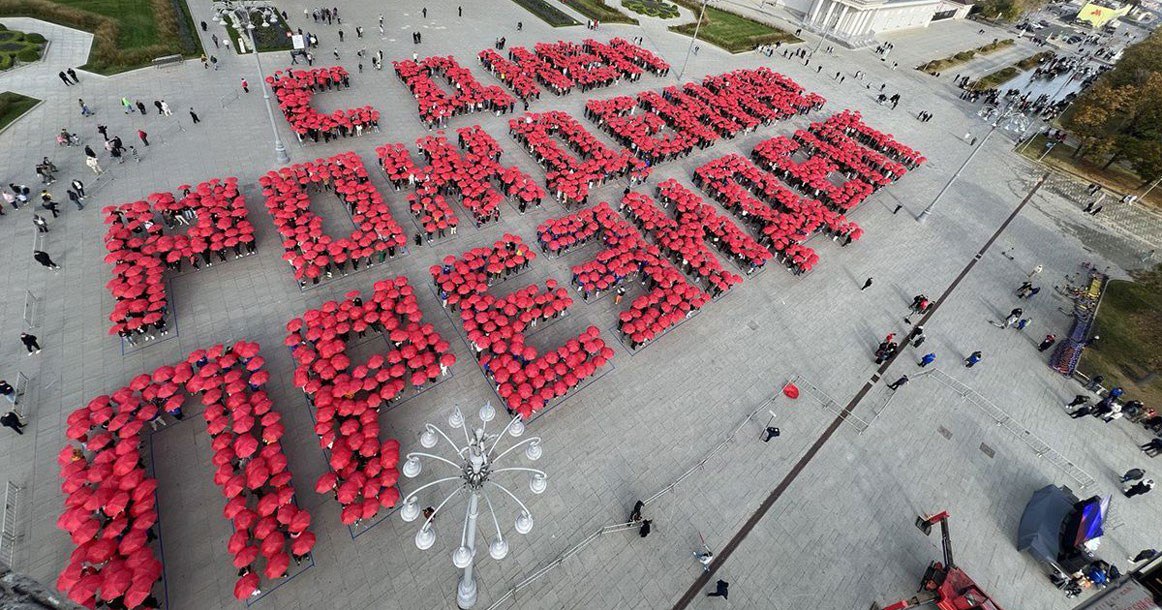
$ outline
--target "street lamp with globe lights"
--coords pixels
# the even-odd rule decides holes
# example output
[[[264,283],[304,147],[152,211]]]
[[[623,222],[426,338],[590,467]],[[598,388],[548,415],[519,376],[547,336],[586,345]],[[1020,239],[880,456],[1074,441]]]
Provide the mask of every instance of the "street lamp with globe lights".
[[[447,422],[451,430],[462,429],[466,444],[459,445],[437,425],[425,424],[418,440],[424,449],[435,449],[443,440],[452,451],[450,458],[426,452],[409,452],[400,472],[406,477],[414,478],[422,472],[422,459],[428,459],[449,465],[460,472],[456,475],[439,478],[415,489],[403,499],[400,515],[405,522],[415,521],[421,514],[418,494],[425,489],[447,482],[458,481],[458,486],[442,500],[426,518],[415,536],[415,545],[423,551],[434,546],[436,535],[433,520],[455,496],[466,494],[468,500],[460,544],[452,554],[453,565],[463,571],[457,587],[457,604],[462,609],[471,608],[476,603],[478,590],[473,569],[478,515],[482,498],[492,518],[496,538],[489,544],[489,555],[496,560],[503,560],[509,552],[508,542],[504,539],[494,506],[487,492],[490,487],[501,490],[518,504],[521,510],[515,521],[514,529],[523,536],[531,531],[534,523],[531,511],[509,488],[493,480],[495,475],[507,472],[528,472],[530,491],[535,494],[543,493],[547,487],[547,474],[542,470],[519,466],[499,468],[495,467],[504,457],[522,447],[527,460],[536,461],[543,456],[540,437],[524,439],[497,453],[497,447],[506,434],[518,439],[525,431],[525,425],[519,416],[513,418],[498,435],[486,432],[487,423],[496,418],[497,412],[490,402],[479,409],[480,426],[471,428],[458,407],[449,416]]]
[[[270,91],[266,82],[259,55],[258,45],[254,31],[255,27],[251,17],[252,13],[260,15],[261,27],[266,28],[279,23],[275,10],[268,5],[258,6],[245,0],[220,0],[215,3],[218,7],[212,21],[225,27],[229,14],[233,16],[238,29],[245,29],[248,33],[258,73],[258,84],[262,87],[264,99],[274,139],[274,149],[277,163],[284,165],[290,161],[286,148],[280,138],[270,97]]]

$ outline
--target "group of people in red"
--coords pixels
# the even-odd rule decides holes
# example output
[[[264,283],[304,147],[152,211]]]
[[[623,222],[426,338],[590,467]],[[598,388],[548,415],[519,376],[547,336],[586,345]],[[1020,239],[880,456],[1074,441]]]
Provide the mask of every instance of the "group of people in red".
[[[671,66],[650,51],[619,38],[614,38],[607,45],[588,38],[580,44],[562,41],[534,44],[534,53],[523,47],[513,47],[505,58],[491,48],[481,51],[477,56],[483,66],[495,75],[526,103],[541,96],[539,84],[559,96],[567,94],[576,86],[583,91],[611,85],[624,78],[632,82],[638,80],[645,70],[662,77],[668,73]]]
[[[234,592],[240,601],[258,593],[261,576],[271,580],[286,577],[292,560],[298,563],[308,556],[315,543],[309,512],[297,507],[287,460],[280,443],[285,427],[263,387],[269,380],[257,343],[240,342],[192,352],[183,362],[140,375],[112,395],[99,396],[68,416],[67,436],[72,442],[58,454],[67,508],[57,522],[77,546],[56,584],[76,603],[90,607],[160,608],[151,591],[163,572],[151,546],[158,517],[155,492],[158,482],[147,475],[142,456],[145,426],[164,425],[163,412],[181,420],[187,393],[200,395],[204,419],[212,439],[214,480],[227,500],[223,512],[235,529],[226,546],[239,573]]]
[[[434,56],[414,61],[405,60],[392,62],[396,73],[418,101],[421,120],[430,129],[434,127],[444,128],[451,116],[484,111],[491,111],[499,115],[514,110],[515,102],[501,87],[494,85],[485,86],[480,84],[469,70],[459,65],[452,56]],[[451,95],[433,80],[438,75],[442,75],[456,92]]]
[[[133,344],[168,332],[165,270],[180,271],[187,261],[191,267],[213,266],[215,254],[219,262],[227,261],[231,254],[236,258],[257,252],[254,228],[248,219],[243,196],[238,191],[236,177],[199,183],[196,188],[184,184],[179,187],[181,199],[168,192],[152,193],[146,200],[106,207],[102,211],[109,226],[105,236],[106,262],[113,265],[113,277],[106,285],[117,301],[109,318],[113,324],[109,332]],[[171,232],[180,228],[186,229],[180,235]]]
[[[663,250],[658,246],[647,242],[634,226],[622,218],[605,201],[592,208],[586,208],[568,216],[549,220],[538,227],[538,237],[542,248],[555,253],[562,253],[569,248],[597,239],[606,247],[591,260],[572,267],[572,282],[587,300],[615,290],[617,303],[630,281],[639,280],[646,293],[633,299],[630,308],[620,313],[618,326],[623,342],[636,349],[656,338],[694,313],[711,299],[711,295],[692,284],[665,257]],[[708,278],[707,286],[716,296],[741,279],[736,275],[725,273]],[[636,201],[640,195],[629,194],[631,201]]]
[[[599,141],[569,114],[558,110],[537,114],[528,114],[509,121],[509,132],[546,170],[546,182],[556,199],[567,207],[587,204],[589,192],[592,188],[610,180],[627,179],[632,183],[640,182],[648,176],[649,166],[626,149],[614,151]],[[572,153],[561,148],[554,136],[566,142],[572,150]]]
[[[311,100],[316,93],[347,88],[350,83],[348,72],[341,65],[303,70],[280,70],[265,78],[277,99],[280,108],[301,143],[309,137],[314,143],[321,139],[325,142],[341,137],[360,136],[367,130],[378,131],[380,113],[370,106],[351,109],[341,109],[329,114],[320,113],[311,106]]]
[[[425,323],[408,278],[402,276],[375,282],[371,299],[365,302],[358,291],[347,292],[343,301],[329,301],[288,322],[286,342],[295,359],[294,385],[302,389],[315,409],[315,431],[321,447],[327,452],[330,469],[317,480],[316,492],[333,495],[341,506],[341,521],[348,526],[373,518],[381,508],[392,508],[399,499],[397,468],[400,444],[396,439],[380,440],[379,413],[402,398],[409,385],[417,391],[443,377],[456,360],[448,345],[431,324]],[[391,346],[385,353],[376,353],[364,363],[354,364],[348,354],[348,345],[370,334],[382,334]]]
[[[509,412],[527,419],[589,378],[615,354],[601,339],[599,330],[592,326],[554,350],[542,355],[525,342],[525,330],[563,315],[572,302],[567,289],[557,286],[555,280],[549,279],[543,292],[535,283],[503,297],[495,297],[488,287],[519,273],[537,256],[516,236],[506,234],[490,248],[482,247],[466,252],[460,260],[450,255],[439,265],[431,266],[430,271],[443,306],[454,312],[459,311],[460,319],[474,355],[486,376],[491,380]]]
[[[404,252],[407,241],[402,229],[393,217],[388,206],[370,180],[360,156],[352,151],[332,157],[280,168],[259,178],[267,208],[283,240],[284,258],[291,266],[300,285],[317,284],[323,279],[356,271]],[[345,206],[356,228],[348,237],[334,238],[322,231],[322,218],[310,210],[310,192],[320,193],[332,191]]]
[[[660,94],[652,91],[642,92],[635,97],[621,96],[605,100],[588,100],[585,115],[649,164],[654,165],[690,154],[696,148],[705,149],[720,139],[732,137],[745,130],[808,112],[823,105],[822,98],[804,92],[803,88],[790,79],[764,68],[754,70],[739,70],[722,75],[706,77],[700,86],[689,82],[684,88],[668,87]],[[702,98],[691,93],[704,92]],[[645,111],[637,114],[638,107]]]
[[[477,125],[457,129],[459,151],[446,140],[442,133],[417,139],[417,148],[428,164],[421,169],[414,164],[404,144],[383,145],[376,149],[383,170],[397,191],[407,185],[415,190],[408,194],[409,209],[420,225],[428,241],[456,234],[459,219],[445,198],[446,195],[458,198],[462,206],[471,213],[476,227],[498,220],[503,197],[491,183],[498,182],[505,195],[516,202],[521,214],[530,206],[540,207],[545,191],[530,177],[515,166],[504,167],[499,162],[502,151],[498,143]],[[423,241],[417,234],[417,245]]]

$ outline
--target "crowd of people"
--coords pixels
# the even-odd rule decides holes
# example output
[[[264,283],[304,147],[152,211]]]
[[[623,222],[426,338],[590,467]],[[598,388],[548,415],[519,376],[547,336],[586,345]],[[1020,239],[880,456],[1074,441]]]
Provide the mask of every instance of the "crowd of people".
[[[470,250],[460,258],[449,256],[429,270],[443,307],[458,313],[474,357],[511,414],[527,419],[593,376],[615,353],[601,338],[599,329],[592,326],[548,353],[541,354],[525,340],[525,331],[563,315],[572,302],[568,289],[558,286],[554,280],[547,280],[544,292],[534,283],[501,298],[491,294],[488,287],[515,275],[527,267],[537,256],[518,236],[506,234],[491,246]]]
[[[451,117],[476,112],[494,112],[497,116],[513,111],[516,102],[498,85],[483,85],[465,68],[459,65],[452,56],[433,56],[418,60],[393,62],[394,69],[400,79],[416,98],[421,121],[430,129],[434,127],[444,128]],[[450,94],[433,80],[438,76],[444,77],[455,92]]]
[[[364,301],[357,290],[347,293],[342,301],[330,300],[288,322],[286,343],[295,359],[294,385],[302,390],[314,408],[315,434],[326,453],[330,469],[316,482],[317,493],[332,494],[341,506],[341,521],[349,526],[374,517],[381,508],[393,508],[399,499],[397,483],[400,442],[394,439],[380,440],[379,413],[401,400],[409,385],[416,391],[448,374],[448,368],[456,362],[449,345],[430,324],[425,324],[412,287],[403,276],[375,282],[371,299]],[[348,354],[349,345],[370,333],[383,334],[391,349],[371,356],[364,364],[354,365]]]
[[[288,577],[291,562],[305,559],[315,544],[309,511],[297,507],[286,456],[280,442],[286,428],[263,387],[270,380],[256,343],[239,342],[229,346],[218,345],[191,353],[183,362],[140,375],[111,395],[101,395],[68,416],[66,435],[71,442],[58,455],[67,508],[56,523],[77,546],[55,584],[74,602],[88,607],[133,608],[161,608],[153,591],[162,574],[162,566],[149,543],[156,538],[157,513],[156,480],[148,475],[142,456],[143,427],[165,425],[164,414],[181,420],[186,394],[199,395],[213,450],[214,480],[226,499],[223,515],[232,522],[234,532],[227,545],[239,574],[233,593],[242,601],[258,593],[260,574],[271,580]]]
[[[311,100],[316,93],[344,89],[350,86],[350,80],[347,72],[341,65],[309,70],[295,70],[277,71],[266,79],[277,99],[280,108],[300,142],[308,138],[317,143],[321,137],[325,143],[341,137],[360,136],[366,131],[373,130],[378,132],[380,113],[371,106],[336,111],[329,114],[319,113],[311,104]]]

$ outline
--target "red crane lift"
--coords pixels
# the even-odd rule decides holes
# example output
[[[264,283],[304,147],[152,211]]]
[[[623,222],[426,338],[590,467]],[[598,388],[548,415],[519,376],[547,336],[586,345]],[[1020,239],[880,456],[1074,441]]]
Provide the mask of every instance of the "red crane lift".
[[[873,603],[870,610],[902,610],[932,603],[940,610],[1004,610],[994,601],[961,569],[954,562],[948,525],[949,514],[946,510],[929,517],[917,517],[916,526],[928,536],[933,526],[940,523],[942,537],[943,562],[935,561],[930,564],[922,579],[919,591],[915,596],[886,606]]]

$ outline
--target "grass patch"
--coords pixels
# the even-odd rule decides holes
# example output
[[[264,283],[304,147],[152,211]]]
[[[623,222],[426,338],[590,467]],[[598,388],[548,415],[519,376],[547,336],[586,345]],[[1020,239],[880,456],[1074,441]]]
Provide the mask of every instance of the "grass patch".
[[[991,73],[969,85],[969,89],[980,91],[995,88],[1015,78],[1022,71],[1014,66],[1008,66]]]
[[[0,130],[2,130],[38,104],[40,100],[11,92],[2,92],[0,95]]]
[[[967,62],[978,56],[986,55],[1015,44],[1014,39],[1004,39],[989,43],[980,47],[959,52],[951,56],[931,61],[918,67],[917,69],[934,75],[950,68]]]
[[[512,0],[517,4],[553,27],[563,27],[580,25],[580,22],[563,12],[549,4],[544,0]]]
[[[1155,407],[1162,401],[1162,332],[1162,268],[1157,267],[1152,270],[1135,273],[1135,281],[1110,281],[1098,312],[1095,332],[1101,339],[1085,350],[1079,368],[1087,375],[1103,375],[1106,388],[1115,385],[1124,387],[1128,396]]]
[[[697,31],[700,39],[733,53],[739,53],[753,50],[756,46],[777,43],[798,43],[799,39],[785,31],[731,12],[707,6],[701,26]],[[697,21],[672,27],[669,30],[688,36],[693,36]],[[702,6],[698,0],[674,0],[674,2],[693,11],[696,16],[700,13]]]
[[[86,70],[104,74],[112,74],[147,65],[153,58],[174,54],[196,57],[202,53],[201,43],[196,34],[193,21],[183,0],[0,0],[0,16],[26,16],[93,33],[94,41]]]
[[[1129,193],[1138,194],[1145,188],[1143,182],[1136,174],[1116,163],[1108,168],[1101,168],[1104,163],[1102,159],[1092,160],[1073,156],[1076,148],[1065,143],[1058,143],[1040,163],[1076,176],[1083,181],[1096,183],[1111,191],[1121,194]],[[1035,161],[1046,151],[1044,147],[1046,140],[1043,135],[1037,135],[1032,142],[1022,148],[1021,154]],[[1156,188],[1140,201],[1162,210],[1162,189]],[[1106,204],[1111,203],[1107,195]]]
[[[263,26],[265,22],[262,13],[250,13],[250,19],[254,26],[254,35],[257,42],[259,52],[289,50],[293,49],[293,42],[287,34],[290,28],[276,10],[273,14],[278,24]],[[228,39],[236,52],[241,53],[238,44],[239,35],[245,38],[248,53],[252,42],[248,33],[240,33],[234,26],[233,18],[227,18],[224,22],[224,27]]]
[[[1054,53],[1050,51],[1043,51],[1025,58],[1016,63],[1016,66],[1022,70],[1028,70],[1037,68],[1040,64],[1042,60],[1054,55]]]
[[[600,23],[615,23],[638,24],[637,20],[608,5],[602,0],[565,0],[564,4],[592,19],[596,20]]]
[[[666,19],[676,18],[681,15],[676,5],[660,0],[626,0],[622,5],[627,9],[636,13],[652,17]]]

